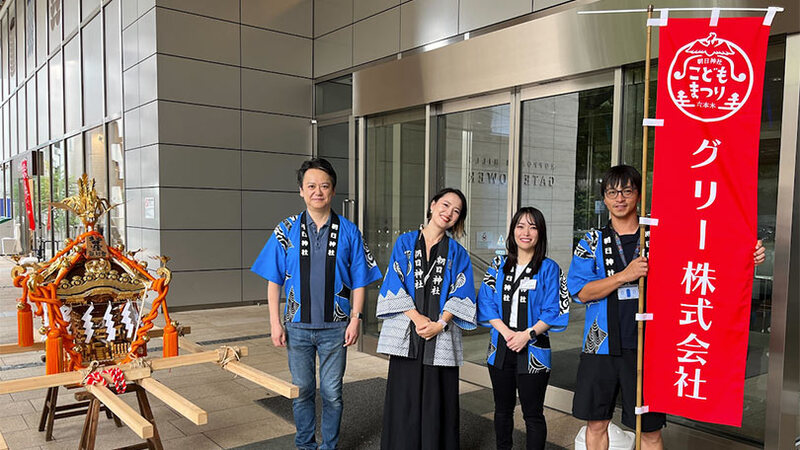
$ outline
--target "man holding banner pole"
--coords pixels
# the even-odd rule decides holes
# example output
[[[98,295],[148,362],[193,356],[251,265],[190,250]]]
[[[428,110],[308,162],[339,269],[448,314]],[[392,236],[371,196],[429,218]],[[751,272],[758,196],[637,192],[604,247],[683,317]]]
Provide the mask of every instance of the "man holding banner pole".
[[[642,188],[640,173],[632,166],[620,165],[611,168],[604,176],[601,185],[605,204],[610,214],[610,224],[599,230],[590,230],[576,246],[567,281],[569,291],[574,299],[586,305],[586,312],[582,353],[577,375],[577,385],[573,401],[573,416],[587,421],[586,442],[588,449],[605,449],[609,447],[608,426],[614,412],[618,391],[622,394],[622,424],[635,429],[637,329],[636,318],[639,293],[637,281],[648,273],[648,257],[639,248],[639,217],[637,210]],[[663,449],[661,429],[667,423],[664,413],[644,413],[642,417],[642,449]],[[759,240],[754,255],[754,262],[757,266],[765,260],[765,250]],[[645,250],[649,243],[649,229],[646,233]]]

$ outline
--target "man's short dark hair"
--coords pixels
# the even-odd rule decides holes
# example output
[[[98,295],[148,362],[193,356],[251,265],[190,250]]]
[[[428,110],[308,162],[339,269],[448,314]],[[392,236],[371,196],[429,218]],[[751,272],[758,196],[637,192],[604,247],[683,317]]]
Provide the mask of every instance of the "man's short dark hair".
[[[297,171],[297,177],[298,185],[302,187],[303,178],[308,169],[315,169],[322,170],[330,176],[332,183],[332,187],[335,188],[337,181],[337,176],[333,167],[329,161],[323,158],[315,158],[304,161],[301,166]]]
[[[610,168],[604,175],[601,184],[601,192],[604,193],[608,187],[615,188],[619,185],[619,186],[623,187],[630,184],[632,186],[640,193],[642,188],[642,178],[640,172],[634,167],[627,165],[618,165]]]

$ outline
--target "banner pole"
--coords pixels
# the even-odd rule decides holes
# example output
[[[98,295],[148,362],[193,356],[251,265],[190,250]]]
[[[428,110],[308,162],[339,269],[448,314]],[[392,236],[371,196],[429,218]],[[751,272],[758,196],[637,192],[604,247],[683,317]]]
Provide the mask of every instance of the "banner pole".
[[[649,103],[652,30],[648,20],[652,18],[654,7],[651,3],[647,10],[648,23],[646,34],[646,48],[644,90],[644,117],[649,117]],[[637,340],[637,380],[636,407],[641,409],[643,402],[643,344],[644,322],[640,320],[637,324],[638,333]],[[643,124],[642,165],[642,186],[640,212],[642,216],[646,216],[648,149],[649,127]],[[639,314],[645,314],[645,295],[644,276],[639,281],[639,291],[638,310]],[[641,450],[641,414],[636,414],[635,450]],[[640,223],[640,247],[643,253],[649,258],[649,254],[645,253],[645,226]]]

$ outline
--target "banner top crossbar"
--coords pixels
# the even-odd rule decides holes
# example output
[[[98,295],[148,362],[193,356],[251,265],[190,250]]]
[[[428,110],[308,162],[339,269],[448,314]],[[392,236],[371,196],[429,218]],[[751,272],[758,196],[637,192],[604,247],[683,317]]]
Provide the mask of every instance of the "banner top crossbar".
[[[654,8],[653,11],[731,11],[754,12],[768,12],[772,11],[779,12],[783,12],[785,8],[779,7],[755,8],[737,8],[715,7],[685,7],[681,8]],[[577,14],[601,14],[624,13],[647,13],[649,9],[620,9],[618,10],[579,11]]]

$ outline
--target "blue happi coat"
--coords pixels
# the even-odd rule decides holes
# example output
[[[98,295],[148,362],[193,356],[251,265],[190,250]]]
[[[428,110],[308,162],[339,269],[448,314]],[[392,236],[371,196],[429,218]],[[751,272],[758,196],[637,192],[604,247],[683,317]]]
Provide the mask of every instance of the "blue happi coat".
[[[404,312],[416,308],[416,290],[415,281],[419,281],[415,267],[415,245],[421,231],[414,231],[400,235],[395,244],[377,302],[376,313],[377,318],[384,320],[379,339],[377,352],[389,355],[409,357],[415,333],[412,333],[413,324]],[[438,305],[439,312],[448,311],[454,316],[449,327],[434,338],[435,352],[431,365],[440,366],[460,366],[463,362],[461,330],[476,329],[476,302],[471,260],[466,250],[453,239],[446,236],[448,248]],[[429,317],[435,321],[439,317]]]
[[[625,266],[620,259],[613,235],[613,231],[610,224],[601,229],[592,229],[581,239],[575,249],[567,278],[567,286],[570,294],[577,302],[577,294],[590,282],[603,279],[623,270]],[[585,319],[582,352],[590,354],[619,355],[621,350],[620,323],[620,308],[630,309],[629,320],[633,320],[635,304],[621,305],[617,297],[617,292],[613,291],[606,297],[585,303]],[[645,249],[649,248],[649,230],[645,229]]]
[[[283,286],[287,301],[284,312],[284,322],[301,323],[302,314],[300,254],[301,229],[300,222],[302,213],[287,218],[279,223],[252,266],[251,271],[268,280]],[[349,292],[368,285],[381,278],[381,273],[364,240],[357,226],[342,216],[337,215],[339,220],[335,270],[334,290],[333,321],[348,321],[351,309]],[[337,231],[332,228],[329,232]]]
[[[520,308],[527,306],[527,324],[520,324],[519,329],[526,329],[533,326],[540,320],[550,325],[549,331],[558,332],[565,330],[568,325],[570,297],[567,291],[566,279],[557,263],[549,258],[545,258],[538,272],[532,275],[531,279],[535,280],[535,288],[519,293],[521,301],[524,294],[528,299],[524,306],[520,300]],[[492,262],[485,275],[478,294],[478,324],[491,328],[489,347],[487,353],[487,364],[494,365],[497,354],[498,340],[503,338],[489,322],[494,319],[503,320],[503,307],[502,302],[505,273],[503,269],[507,257],[498,256]],[[536,341],[530,341],[527,347],[528,356],[527,373],[549,372],[551,368],[551,354],[548,332],[544,332]]]

